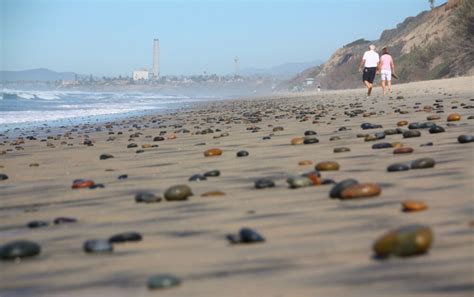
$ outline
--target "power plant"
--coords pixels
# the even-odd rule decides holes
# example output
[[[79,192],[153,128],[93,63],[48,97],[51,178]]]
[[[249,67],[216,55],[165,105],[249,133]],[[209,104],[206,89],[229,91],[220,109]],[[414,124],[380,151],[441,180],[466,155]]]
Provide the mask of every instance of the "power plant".
[[[159,39],[154,39],[153,50],[153,79],[158,79],[160,75],[159,62]]]

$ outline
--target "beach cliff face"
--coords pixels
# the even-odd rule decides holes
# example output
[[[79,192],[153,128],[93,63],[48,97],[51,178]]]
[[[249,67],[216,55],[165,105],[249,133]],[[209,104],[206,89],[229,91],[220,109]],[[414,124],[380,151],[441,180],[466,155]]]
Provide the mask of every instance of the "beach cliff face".
[[[459,75],[472,75],[473,71],[472,50],[468,49],[472,46],[473,19],[468,17],[473,14],[474,4],[470,1],[451,0],[447,3],[437,7],[430,11],[425,11],[414,17],[408,17],[395,28],[383,31],[379,39],[371,41],[362,38],[349,43],[338,49],[325,64],[308,69],[290,81],[290,85],[302,84],[306,78],[314,78],[324,89],[344,89],[357,87],[361,85],[358,66],[362,56],[370,44],[376,45],[376,51],[380,53],[383,47],[388,47],[390,52],[394,59],[401,82],[406,82],[451,77]]]

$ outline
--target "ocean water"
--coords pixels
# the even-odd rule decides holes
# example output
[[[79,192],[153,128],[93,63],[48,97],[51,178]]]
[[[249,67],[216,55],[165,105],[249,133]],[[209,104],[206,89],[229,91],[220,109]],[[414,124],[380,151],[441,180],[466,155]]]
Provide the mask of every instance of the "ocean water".
[[[28,127],[45,124],[52,125],[56,124],[79,123],[83,121],[106,120],[158,111],[163,111],[185,107],[197,102],[208,101],[218,99],[213,97],[198,98],[178,95],[172,96],[146,92],[95,92],[73,91],[31,91],[4,89],[0,93],[0,131],[16,127]]]

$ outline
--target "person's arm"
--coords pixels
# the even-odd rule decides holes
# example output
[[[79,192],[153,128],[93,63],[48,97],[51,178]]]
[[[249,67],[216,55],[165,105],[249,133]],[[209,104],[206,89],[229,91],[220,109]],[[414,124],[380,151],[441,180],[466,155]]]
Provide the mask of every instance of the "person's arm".
[[[362,71],[362,67],[365,63],[365,60],[363,56],[360,62],[359,67],[358,69],[360,73]]]

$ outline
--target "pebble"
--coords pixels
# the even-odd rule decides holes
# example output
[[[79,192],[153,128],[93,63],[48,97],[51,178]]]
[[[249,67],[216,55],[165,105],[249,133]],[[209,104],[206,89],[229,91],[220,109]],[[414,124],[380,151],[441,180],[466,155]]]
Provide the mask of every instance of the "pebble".
[[[316,137],[308,136],[306,137],[304,137],[303,144],[312,144],[319,143],[319,141]]]
[[[364,123],[360,126],[363,130],[372,129],[383,128],[383,126],[381,125],[369,123]]]
[[[427,120],[431,121],[435,120],[439,120],[440,118],[440,116],[436,115],[430,115],[432,116],[428,116],[427,119]]]
[[[165,138],[161,136],[156,136],[158,137],[154,137],[153,140],[153,141],[157,142],[155,141],[164,141],[165,139]]]
[[[209,191],[211,192],[206,192],[202,194],[201,193],[201,197],[209,197],[224,196],[225,194],[224,192],[218,191]]]
[[[133,148],[138,147],[138,145],[134,143],[131,143],[127,145],[127,148]]]
[[[109,241],[101,239],[92,239],[84,242],[83,249],[86,253],[105,253],[112,252],[113,250],[113,246]]]
[[[127,242],[140,241],[142,240],[142,236],[140,233],[136,232],[124,232],[126,233],[121,233],[111,236],[108,241],[110,242],[108,243],[120,243]]]
[[[348,187],[343,190],[340,195],[341,199],[350,199],[357,198],[374,197],[380,195],[381,191],[381,190],[380,186],[374,183],[364,183],[360,184],[356,184]]]
[[[407,212],[413,212],[425,210],[428,208],[426,204],[427,203],[425,203],[421,201],[410,200],[406,200],[402,202],[402,211]]]
[[[88,188],[90,189],[105,188],[105,185],[103,184],[95,184],[91,186]]]
[[[342,139],[338,136],[333,136],[328,140],[332,141],[336,141]]]
[[[349,152],[351,151],[350,148],[346,147],[337,147],[339,148],[334,148],[333,151],[335,153]]]
[[[218,156],[222,155],[222,150],[217,148],[213,148],[213,149],[206,150],[204,153],[204,155],[205,157]]]
[[[421,136],[421,132],[416,130],[408,130],[403,132],[403,138],[408,138],[419,137]]]
[[[312,165],[313,163],[313,161],[309,160],[301,160],[303,161],[299,161],[298,164],[299,166],[303,166]]]
[[[275,184],[273,180],[265,178],[261,178],[263,179],[257,179],[259,180],[255,181],[255,188],[257,189],[261,189],[275,187]]]
[[[291,140],[291,144],[293,145],[297,145],[304,144],[304,138],[297,137],[299,138],[294,138]]]
[[[216,177],[220,176],[220,171],[218,170],[210,170],[212,171],[205,172],[204,175],[206,177]]]
[[[404,121],[400,121],[397,123],[397,127],[398,125],[399,127],[408,125],[408,121],[402,120]]]
[[[100,160],[104,160],[112,158],[114,158],[114,156],[110,154],[101,154],[100,156]]]
[[[173,275],[165,274],[161,274],[159,275],[154,275],[149,277],[147,281],[147,287],[152,290],[155,289],[165,289],[170,288],[181,285],[181,280],[177,277]]]
[[[321,171],[335,171],[339,170],[340,167],[338,163],[333,161],[324,161],[326,162],[321,162],[316,165],[315,168],[316,170]]]
[[[460,135],[457,139],[459,143],[465,143],[474,142],[474,136],[470,135]],[[1,176],[0,179],[1,181]]]
[[[328,195],[332,198],[341,198],[341,194],[343,190],[351,186],[358,184],[358,181],[354,179],[347,179],[335,184]]]
[[[30,166],[28,167],[39,167],[39,163],[32,163],[28,165]]]
[[[119,176],[118,177],[119,180],[127,179],[128,177],[128,175],[127,174],[124,174]]]
[[[308,178],[313,184],[314,185],[318,185],[322,184],[321,177],[319,171],[311,171],[313,172],[306,173],[301,176]]]
[[[0,173],[0,180],[7,180],[9,178],[6,174]]]
[[[451,113],[453,114],[449,114],[447,118],[448,123],[449,122],[453,121],[457,121],[461,120],[461,115],[457,113]]]
[[[176,185],[167,189],[164,195],[166,200],[169,201],[180,201],[187,200],[189,196],[192,196],[193,194],[190,187],[186,185]]]
[[[189,181],[200,181],[207,180],[207,178],[203,175],[199,174],[195,174],[191,176],[188,180]]]
[[[305,137],[306,136],[317,135],[317,133],[316,132],[311,130],[308,130],[304,132]]]
[[[238,157],[247,157],[249,155],[248,151],[242,150],[240,151],[238,151],[236,155]]]
[[[404,257],[412,256],[426,253],[429,249],[433,241],[433,234],[430,227],[423,225],[408,225],[389,232],[385,234],[374,242],[373,249],[377,257],[382,258],[386,258],[391,255],[395,256]]]
[[[68,217],[57,217],[59,218],[54,219],[53,223],[56,225],[68,223],[76,223],[77,221],[77,219]]]
[[[418,159],[411,162],[411,169],[418,169],[433,168],[435,165],[435,160],[431,158],[420,158],[422,159]]]
[[[391,148],[393,147],[391,143],[377,143],[373,145],[372,144],[372,149],[380,149]]]
[[[289,184],[290,188],[294,189],[304,187],[312,186],[314,185],[312,181],[309,178],[305,177],[291,177],[287,179],[287,183]]]
[[[404,154],[411,153],[415,150],[413,148],[409,147],[398,147],[400,148],[396,148],[393,152],[393,154]]]
[[[0,247],[0,259],[5,260],[13,260],[19,258],[23,258],[35,256],[41,253],[41,249],[40,245],[34,242],[26,240],[16,240],[18,241],[13,241],[6,244]]]
[[[161,202],[162,200],[162,198],[150,192],[148,192],[142,191],[144,192],[140,192],[136,193],[135,197],[135,201],[138,203],[152,203]]]
[[[78,180],[74,180],[72,185],[72,189],[88,188],[94,185],[95,184],[94,181],[90,180],[80,179],[76,179]]]
[[[27,224],[27,227],[30,228],[36,228],[45,227],[49,225],[49,222],[45,221],[41,221],[37,220],[36,221],[32,221]]]
[[[262,236],[256,231],[252,229],[248,228],[242,228],[239,233],[239,234],[236,235],[232,234],[227,235],[226,238],[233,244],[237,244],[242,243],[246,244],[253,243],[260,243],[265,241],[264,237]]]
[[[443,127],[439,126],[433,126],[429,129],[429,133],[431,134],[435,134],[445,132],[445,129]]]
[[[407,165],[402,163],[394,163],[396,164],[392,164],[387,167],[387,171],[390,172],[406,171],[410,169],[411,168]]]

